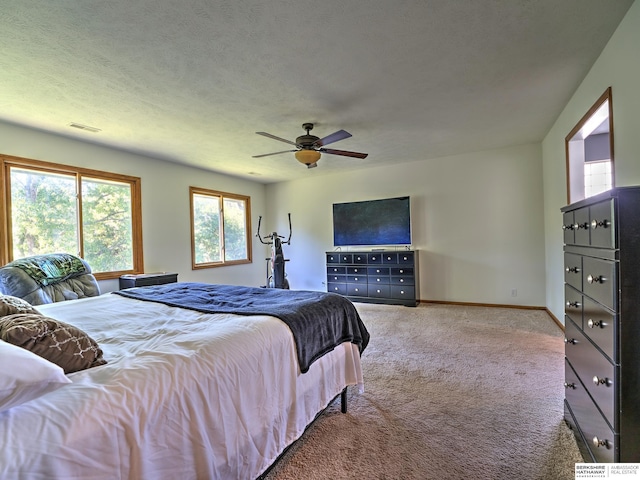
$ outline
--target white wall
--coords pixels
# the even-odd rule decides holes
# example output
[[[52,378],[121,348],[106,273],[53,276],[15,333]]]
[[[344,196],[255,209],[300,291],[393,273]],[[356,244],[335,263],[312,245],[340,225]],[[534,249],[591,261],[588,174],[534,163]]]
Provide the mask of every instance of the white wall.
[[[547,308],[559,319],[563,321],[564,312],[562,232],[560,208],[566,204],[565,137],[608,87],[612,87],[613,123],[614,129],[615,181],[617,186],[640,185],[640,64],[638,53],[640,42],[640,2],[635,2],[632,6],[589,73],[585,78],[543,141],[543,161],[546,270],[546,288]]]
[[[286,214],[292,213],[293,233],[291,246],[285,246],[285,256],[290,259],[287,270],[292,289],[325,290],[325,251],[333,250],[332,203],[411,195],[414,249],[419,249],[420,296],[422,300],[541,306],[545,304],[544,275],[544,250],[541,147],[536,144],[427,160],[390,167],[379,167],[357,172],[328,175],[270,185],[267,189],[268,217],[275,223],[268,228],[287,233]],[[517,297],[511,295],[512,289],[517,289]]]
[[[264,283],[264,266],[261,260],[263,251],[255,236],[253,241],[254,263],[245,265],[196,270],[191,269],[189,186],[194,186],[251,196],[253,227],[259,216],[264,214],[265,187],[261,184],[147,157],[106,148],[0,122],[0,150],[3,154],[101,170],[140,177],[142,181],[142,206],[144,263],[146,272],[168,271],[179,273],[178,281],[196,281],[216,283],[259,285]],[[100,282],[103,292],[118,289],[117,280]]]

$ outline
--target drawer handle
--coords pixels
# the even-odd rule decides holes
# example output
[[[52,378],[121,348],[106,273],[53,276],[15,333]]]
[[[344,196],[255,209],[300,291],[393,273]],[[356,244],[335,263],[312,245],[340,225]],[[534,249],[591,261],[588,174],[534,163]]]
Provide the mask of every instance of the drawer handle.
[[[608,387],[612,385],[612,381],[609,379],[605,377],[606,378],[599,378],[598,376],[594,376],[592,380],[593,380],[593,382],[596,386],[603,385],[607,386]]]
[[[567,302],[566,305],[568,307],[572,307],[579,308],[581,304],[579,302],[575,301],[573,302]]]
[[[575,345],[579,342],[577,340],[573,338],[571,339],[565,338],[564,340],[565,344],[571,344]]]
[[[601,440],[596,436],[594,436],[592,440],[593,445],[597,448],[601,447],[602,446],[606,448],[610,448],[610,443],[608,440],[604,439],[605,440]]]
[[[593,328],[597,327],[604,328],[607,324],[603,321],[595,321],[595,322],[591,319],[589,319],[587,323],[587,324],[589,328]]]
[[[566,225],[562,225],[562,229],[565,230],[575,230],[577,227],[577,225],[573,224],[570,224]]]
[[[588,230],[589,228],[589,223],[587,222],[585,222],[581,224],[575,224],[575,229],[584,229]]]
[[[564,386],[567,389],[576,389],[576,387],[575,383],[566,383],[565,381]]]
[[[568,273],[578,273],[580,272],[580,268],[576,267],[566,267],[565,271]]]
[[[588,275],[587,280],[588,284],[599,283],[603,284],[606,280],[607,279],[603,276],[598,276]]]
[[[591,221],[591,228],[593,229],[597,229],[598,227],[607,228],[611,225],[611,222],[607,220],[598,221],[594,219],[594,220]]]

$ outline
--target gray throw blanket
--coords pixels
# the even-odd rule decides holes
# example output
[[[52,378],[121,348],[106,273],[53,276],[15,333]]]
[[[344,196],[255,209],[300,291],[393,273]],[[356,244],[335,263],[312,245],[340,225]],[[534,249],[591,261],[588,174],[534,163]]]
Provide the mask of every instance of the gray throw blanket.
[[[125,297],[208,313],[230,313],[242,315],[267,315],[277,317],[287,324],[294,336],[301,373],[306,373],[313,362],[343,342],[350,342],[358,345],[361,354],[366,347],[370,337],[353,304],[347,298],[332,293],[275,289],[196,283],[174,283],[162,285],[134,288],[113,292]]]

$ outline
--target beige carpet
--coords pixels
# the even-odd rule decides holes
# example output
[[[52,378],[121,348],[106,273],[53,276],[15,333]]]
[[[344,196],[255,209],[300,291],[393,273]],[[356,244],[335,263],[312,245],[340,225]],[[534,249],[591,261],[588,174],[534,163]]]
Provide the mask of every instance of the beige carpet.
[[[563,422],[564,374],[562,332],[544,311],[428,304],[416,308],[380,305],[356,304],[361,316],[371,334],[371,341],[362,358],[366,392],[360,396],[350,387],[348,414],[340,414],[339,400],[329,407],[276,465],[266,478],[270,480],[358,479],[523,479],[574,480],[574,462],[582,461],[573,436]]]

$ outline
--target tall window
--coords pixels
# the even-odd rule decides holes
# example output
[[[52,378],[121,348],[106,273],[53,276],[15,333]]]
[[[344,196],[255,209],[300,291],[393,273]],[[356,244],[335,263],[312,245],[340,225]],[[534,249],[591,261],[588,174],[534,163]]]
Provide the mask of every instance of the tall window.
[[[143,271],[140,193],[140,182],[139,178],[13,157],[0,157],[2,161],[2,184],[6,193],[0,201],[3,228],[0,256],[3,263],[27,256],[57,252],[77,254],[88,262],[98,279],[116,278],[123,273],[139,273]]]
[[[191,222],[192,252],[192,268],[196,269],[251,262],[251,242],[250,197],[204,189],[190,186]]]

